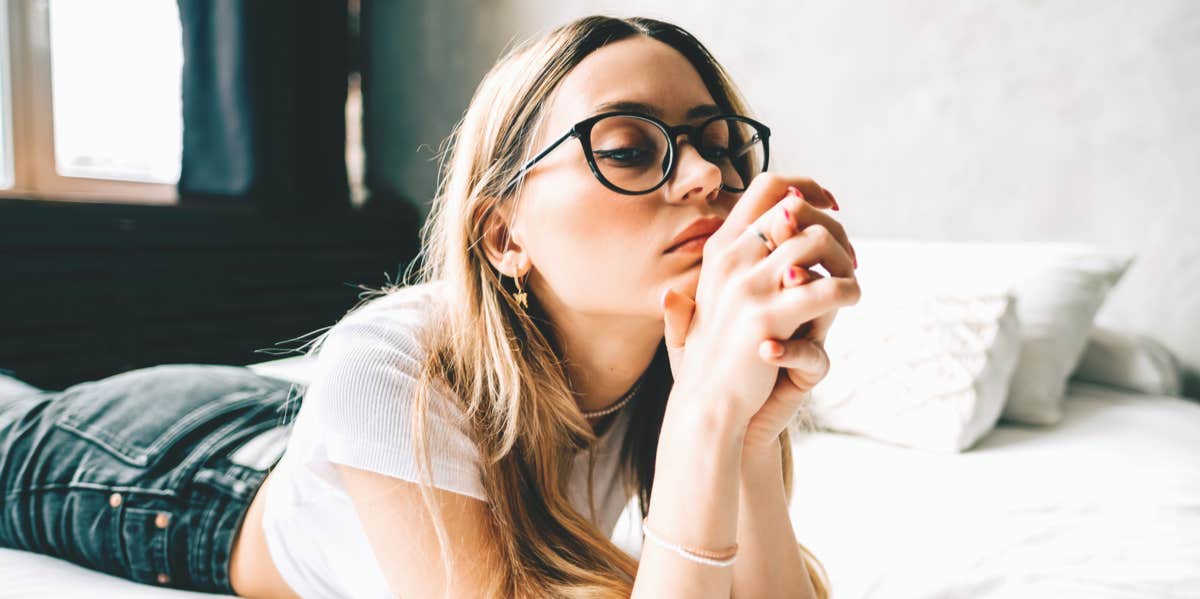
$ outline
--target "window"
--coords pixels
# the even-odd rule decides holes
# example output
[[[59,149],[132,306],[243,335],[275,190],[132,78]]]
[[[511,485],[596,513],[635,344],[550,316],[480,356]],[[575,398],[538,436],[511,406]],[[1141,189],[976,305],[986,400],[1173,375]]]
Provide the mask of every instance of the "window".
[[[28,2],[2,2],[1,23],[8,52],[0,69],[10,77],[0,80],[0,96],[8,109],[0,121],[0,165],[0,187],[5,195],[34,198],[175,204],[175,184],[179,178],[182,130],[181,96],[182,36],[176,1],[166,0],[35,0]]]
[[[182,62],[181,32],[176,3],[163,0],[139,2],[96,2],[92,0],[51,0],[49,13],[55,160],[57,171],[65,176],[101,178],[174,184],[178,181],[181,149],[182,113],[180,89]],[[131,31],[127,24],[137,24]]]
[[[0,190],[12,187],[11,117],[10,103],[9,99],[11,87],[9,79],[9,66],[8,49],[10,45],[7,18],[7,8],[0,9]]]

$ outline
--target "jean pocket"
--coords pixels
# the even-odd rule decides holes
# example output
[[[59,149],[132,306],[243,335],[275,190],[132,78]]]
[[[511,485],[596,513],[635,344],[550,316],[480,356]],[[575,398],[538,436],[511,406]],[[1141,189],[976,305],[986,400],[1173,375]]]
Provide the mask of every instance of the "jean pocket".
[[[261,376],[244,367],[195,364],[168,364],[130,371],[96,381],[83,383],[67,389],[57,401],[64,401],[62,412],[54,422],[55,426],[89,440],[126,464],[142,468],[151,468],[176,446],[200,439],[219,428],[239,410],[248,410],[287,387],[285,382]]]

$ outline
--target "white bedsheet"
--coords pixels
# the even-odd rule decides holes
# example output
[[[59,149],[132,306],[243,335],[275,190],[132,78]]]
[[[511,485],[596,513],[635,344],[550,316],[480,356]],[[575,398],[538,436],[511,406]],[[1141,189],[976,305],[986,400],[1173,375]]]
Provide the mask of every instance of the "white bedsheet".
[[[791,511],[798,538],[825,563],[837,599],[876,598],[1141,598],[1200,597],[1200,403],[1180,398],[1137,394],[1074,381],[1069,387],[1065,421],[1052,429],[1001,424],[973,450],[959,454],[938,454],[889,445],[859,437],[822,432],[796,439],[795,447],[796,484]]]
[[[940,454],[892,446],[860,437],[822,432],[795,439],[796,481],[792,512],[798,538],[820,558],[829,571],[836,599],[975,598],[1200,598],[1200,404],[1180,398],[1136,394],[1083,383],[1070,384],[1066,419],[1060,426],[1045,429],[1002,424],[973,449],[963,454]],[[91,599],[158,597],[220,597],[158,588],[87,570],[63,560],[0,548],[0,597],[84,597]],[[640,550],[636,511],[626,511],[618,525],[616,541],[633,554]]]

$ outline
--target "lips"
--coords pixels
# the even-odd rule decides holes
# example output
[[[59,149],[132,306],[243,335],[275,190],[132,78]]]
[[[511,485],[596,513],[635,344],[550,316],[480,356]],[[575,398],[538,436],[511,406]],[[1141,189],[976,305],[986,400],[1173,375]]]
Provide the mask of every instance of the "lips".
[[[708,237],[718,229],[724,222],[723,218],[712,216],[714,217],[703,217],[694,221],[682,230],[673,238],[669,247],[663,253],[669,253],[683,244],[696,239]]]
[[[668,253],[674,252],[691,245],[695,242],[698,242],[702,244],[712,235],[707,234],[706,235],[696,236],[677,244],[668,250]],[[699,249],[701,246],[694,249]]]

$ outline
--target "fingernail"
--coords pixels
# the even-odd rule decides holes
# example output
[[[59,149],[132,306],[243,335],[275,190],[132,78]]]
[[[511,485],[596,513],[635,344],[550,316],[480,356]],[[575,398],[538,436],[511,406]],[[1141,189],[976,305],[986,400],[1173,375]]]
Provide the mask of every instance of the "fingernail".
[[[789,229],[794,229],[794,222],[791,215],[789,210],[785,207],[780,207],[786,219],[786,223],[789,227]]]
[[[856,269],[858,268],[858,264],[856,255],[852,255],[853,265],[854,263],[854,268]]]
[[[836,211],[840,211],[840,208],[837,202],[832,193],[827,190],[825,191],[829,194],[833,209]]]
[[[788,186],[787,190],[789,194],[795,195],[797,197],[804,200],[804,196],[798,188],[794,186]]]
[[[771,357],[776,358],[782,357],[784,353],[784,347],[778,342],[773,340],[769,340],[766,342],[768,345],[768,353]]]
[[[798,269],[794,264],[787,269],[787,275],[789,282],[794,283],[798,281],[799,276]]]

